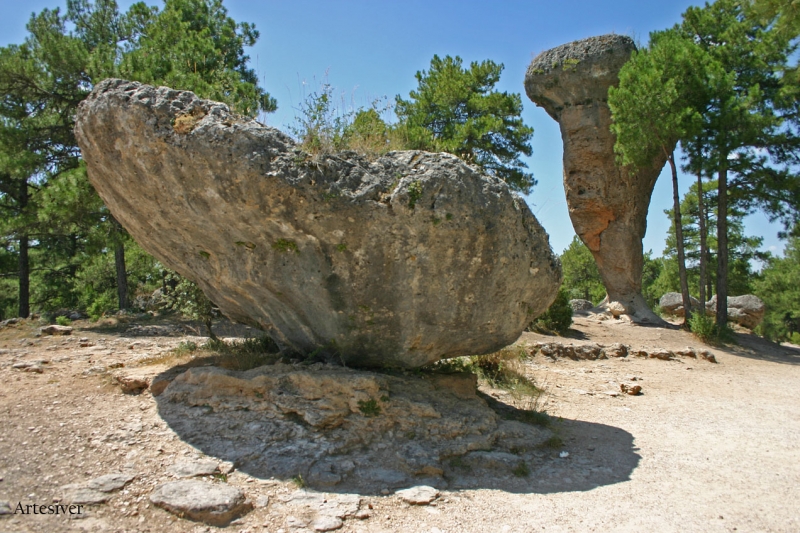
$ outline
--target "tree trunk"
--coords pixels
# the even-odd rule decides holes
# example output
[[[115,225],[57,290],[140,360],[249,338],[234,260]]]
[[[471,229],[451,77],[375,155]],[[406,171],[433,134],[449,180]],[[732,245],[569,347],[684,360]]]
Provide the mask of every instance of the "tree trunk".
[[[19,235],[19,252],[18,265],[19,287],[19,317],[26,318],[30,316],[30,275],[29,252],[29,239],[27,233]],[[20,183],[18,202],[20,213],[24,213],[27,207],[29,198],[28,191],[28,181],[23,179]]]
[[[111,217],[114,236],[113,240],[114,242],[115,264],[117,287],[119,309],[122,310],[129,308],[128,295],[128,286],[127,273],[125,261],[125,248],[123,238],[124,230],[117,220]]]
[[[204,318],[204,324],[206,327],[208,332],[209,338],[213,341],[219,341],[218,337],[214,333],[212,328],[213,324],[213,320],[211,317],[208,317]]]
[[[717,270],[716,289],[717,297],[716,320],[717,328],[719,332],[723,332],[727,325],[727,291],[728,257],[727,211],[727,169],[724,163],[718,174],[718,206],[717,229],[718,250],[717,251]]]
[[[685,263],[685,257],[684,244],[680,206],[677,171],[674,159],[674,152],[669,154],[668,159],[672,173],[674,222],[676,234],[676,244],[678,259],[679,275],[682,298],[685,315],[683,327],[686,327],[691,316],[692,310]]]
[[[19,236],[19,258],[18,262],[19,278],[19,317],[26,318],[30,316],[30,276],[29,253],[29,240],[26,234]]]
[[[125,248],[123,243],[120,238],[115,245],[115,263],[119,308],[119,310],[127,309],[129,307],[128,298],[128,288],[126,267],[125,260]]]
[[[699,298],[703,309],[703,313],[705,312],[706,292],[706,267],[707,241],[705,212],[703,187],[701,174],[698,172],[697,176],[698,196],[698,222],[700,238],[699,276]]]

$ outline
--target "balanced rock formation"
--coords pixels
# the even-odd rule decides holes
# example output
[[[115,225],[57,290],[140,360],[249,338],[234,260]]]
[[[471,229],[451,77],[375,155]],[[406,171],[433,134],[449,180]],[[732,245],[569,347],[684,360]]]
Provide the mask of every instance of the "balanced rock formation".
[[[148,252],[197,284],[228,318],[268,330],[281,343],[307,353],[323,347],[351,365],[417,367],[443,358],[491,352],[516,340],[531,319],[544,312],[555,298],[561,280],[560,265],[549,246],[548,237],[523,200],[510,192],[506,184],[449,155],[414,151],[390,153],[372,162],[352,152],[311,157],[280,131],[232,114],[226,105],[198,98],[193,93],[113,79],[101,82],[79,108],[75,131],[93,184],[115,217]]]
[[[621,302],[634,322],[657,323],[663,322],[649,308],[641,294],[641,281],[643,264],[642,241],[646,228],[646,218],[652,190],[666,159],[656,159],[651,167],[634,174],[617,166],[614,151],[615,136],[610,131],[611,113],[607,103],[608,88],[618,83],[618,72],[636,47],[629,37],[618,35],[605,35],[565,44],[539,54],[528,67],[525,86],[528,97],[559,123],[564,147],[564,184],[569,212],[576,233],[592,252],[608,294],[608,302]]]

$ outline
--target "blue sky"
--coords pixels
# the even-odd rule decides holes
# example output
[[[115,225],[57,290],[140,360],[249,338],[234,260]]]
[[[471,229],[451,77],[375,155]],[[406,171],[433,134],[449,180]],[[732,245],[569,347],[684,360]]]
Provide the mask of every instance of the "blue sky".
[[[283,129],[290,123],[303,96],[318,89],[326,78],[346,105],[365,106],[377,98],[387,97],[390,103],[398,93],[404,97],[416,87],[415,72],[428,68],[432,55],[459,55],[466,63],[489,59],[506,66],[497,89],[523,94],[523,120],[534,128],[533,155],[525,159],[539,183],[526,201],[550,235],[551,246],[559,253],[568,245],[574,234],[568,215],[562,184],[562,146],[558,124],[525,97],[523,83],[526,67],[537,53],[572,40],[608,33],[625,34],[646,45],[649,33],[676,24],[687,7],[703,3],[689,0],[636,1],[566,0],[559,1],[513,0],[491,2],[419,0],[390,1],[338,0],[249,1],[225,0],[225,4],[234,20],[254,23],[261,35],[257,45],[247,51],[263,85],[278,101],[279,111],[265,118],[268,124]],[[33,11],[65,5],[65,0],[29,0],[25,2],[1,0],[0,45],[22,42],[26,36],[25,24]],[[665,170],[657,182],[650,208],[644,249],[661,255],[669,222],[663,210],[671,206],[671,184]],[[764,249],[783,250],[783,243],[777,239],[778,225],[770,224],[765,216],[759,213],[746,218],[746,233],[764,237]],[[690,176],[681,176],[682,193],[694,179]],[[120,4],[124,10],[133,2],[122,0]]]

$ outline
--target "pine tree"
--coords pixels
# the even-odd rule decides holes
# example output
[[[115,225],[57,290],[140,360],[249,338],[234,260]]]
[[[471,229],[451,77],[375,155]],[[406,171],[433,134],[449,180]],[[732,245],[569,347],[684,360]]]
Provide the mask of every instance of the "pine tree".
[[[527,193],[536,184],[533,175],[523,170],[528,166],[520,160],[520,154],[532,155],[530,140],[534,131],[521,120],[522,103],[520,95],[497,91],[493,88],[499,81],[503,66],[490,61],[472,62],[468,68],[464,68],[460,57],[434,55],[429,70],[415,73],[419,88],[410,92],[408,101],[396,96],[396,112],[409,148],[452,153],[483,168],[487,172],[503,180],[513,188]]]

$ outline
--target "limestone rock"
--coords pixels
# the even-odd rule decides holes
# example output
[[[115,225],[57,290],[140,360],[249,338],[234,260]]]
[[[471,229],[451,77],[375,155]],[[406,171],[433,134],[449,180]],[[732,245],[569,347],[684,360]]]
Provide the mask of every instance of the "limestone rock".
[[[626,357],[628,354],[628,348],[626,345],[619,343],[615,343],[605,348],[604,347],[604,352],[607,357],[615,357],[613,358]]]
[[[397,491],[397,495],[405,502],[414,505],[426,505],[430,503],[439,496],[439,491],[431,486],[416,486],[403,490]]]
[[[91,505],[105,503],[111,498],[111,494],[104,492],[88,488],[84,485],[78,484],[72,484],[61,487],[62,493],[62,499],[69,504],[74,504]]]
[[[670,350],[664,349],[654,349],[649,352],[649,358],[653,358],[667,361],[675,359],[675,353]]]
[[[583,299],[573,299],[568,301],[574,312],[575,311],[587,311],[593,308],[594,306],[591,301]]]
[[[669,315],[681,317],[685,316],[685,311],[681,294],[677,292],[670,292],[663,295],[659,301],[659,306],[664,313]],[[703,306],[701,302],[695,298],[690,296],[691,305],[694,310],[701,310]]]
[[[765,312],[765,304],[761,299],[754,295],[743,295],[741,296],[729,296],[727,299],[727,311],[728,319],[744,327],[751,329],[755,328],[763,319]],[[706,308],[710,315],[716,313],[717,298],[716,294],[706,304]]]
[[[219,472],[217,461],[211,460],[200,460],[196,461],[186,461],[175,463],[166,469],[168,472],[178,477],[185,478],[208,475],[211,475]]]
[[[336,517],[327,516],[323,516],[312,521],[311,526],[314,531],[324,532],[331,531],[339,529],[343,526],[342,520]]]
[[[290,479],[300,475],[308,487],[318,490],[355,491],[362,493],[407,487],[410,480],[443,487],[451,469],[449,461],[477,450],[493,449],[503,453],[524,448],[532,453],[553,434],[547,428],[501,419],[474,390],[474,381],[456,377],[457,387],[444,380],[407,375],[382,374],[320,364],[304,367],[278,364],[240,372],[211,367],[192,368],[176,377],[158,398],[159,414],[184,441],[208,455],[237,462],[237,469],[255,477]],[[317,497],[315,493],[305,492],[292,496],[292,502]]]
[[[63,326],[56,324],[52,324],[40,328],[39,330],[41,334],[48,335],[71,335],[73,330],[72,326]]]
[[[90,489],[102,492],[112,492],[120,489],[135,479],[135,476],[127,474],[118,473],[114,474],[107,474],[93,479],[86,483],[86,487]]]
[[[150,379],[145,376],[120,374],[113,376],[112,381],[118,385],[124,394],[139,394],[145,390],[150,386]]]
[[[147,251],[171,268],[194,280],[230,319],[268,330],[279,342],[306,353],[324,347],[340,356],[348,365],[417,367],[447,357],[492,352],[515,341],[530,321],[549,307],[561,282],[560,263],[548,245],[548,237],[523,200],[498,179],[483,174],[454,156],[414,151],[389,153],[373,162],[352,152],[311,157],[281,131],[232,115],[224,104],[198,99],[193,93],[111,79],[100,83],[79,108],[75,131],[93,184],[115,217]]]
[[[238,488],[222,483],[214,483],[192,480],[183,480],[160,485],[151,493],[150,500],[153,504],[175,514],[210,525],[223,527],[227,525],[233,520],[249,511],[253,506],[246,501],[244,493]]]
[[[653,187],[666,159],[660,156],[650,167],[633,174],[616,166],[614,148],[615,138],[610,131],[611,113],[607,103],[608,88],[618,83],[618,72],[635,48],[633,41],[624,35],[603,35],[565,44],[539,54],[530,64],[525,79],[525,86],[528,97],[559,123],[564,145],[564,184],[570,217],[576,232],[592,252],[611,301],[620,301],[635,322],[664,323],[649,308],[641,294],[641,281],[643,264],[642,241],[646,227],[646,217]]]
[[[606,308],[613,317],[618,318],[624,314],[626,314],[626,310],[625,306],[621,303],[616,301],[613,301],[607,304],[606,303]]]
[[[62,495],[63,499],[68,503],[73,504],[87,504],[87,505],[104,503],[112,497],[110,493],[122,488],[133,480],[135,476],[126,474],[116,473],[101,476],[84,483],[71,484],[61,487]]]

